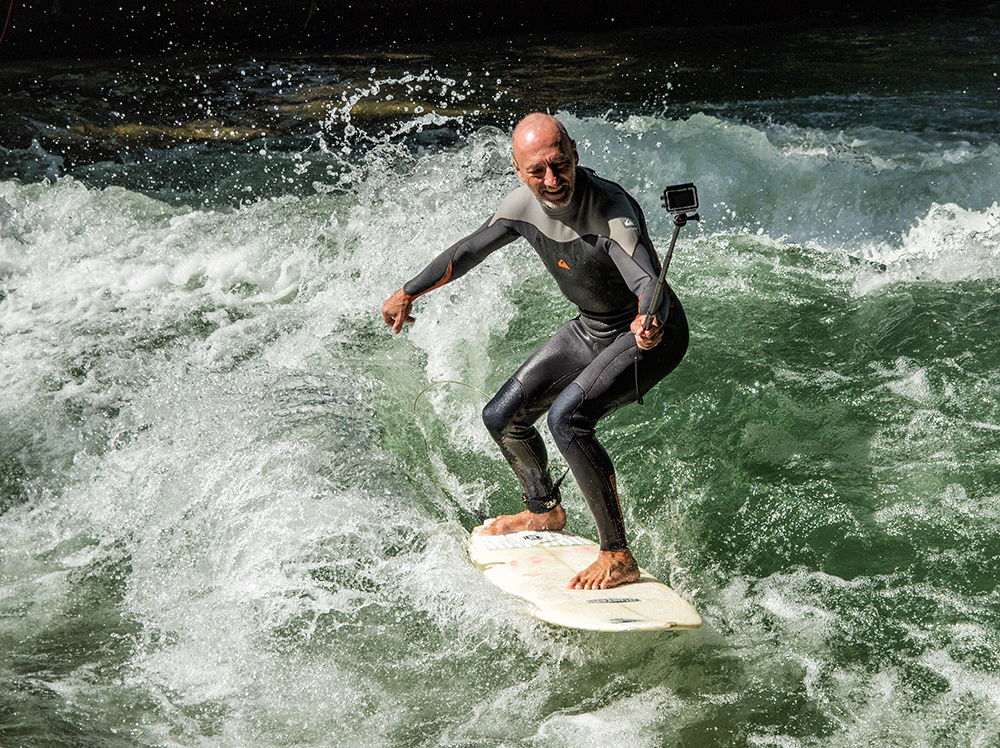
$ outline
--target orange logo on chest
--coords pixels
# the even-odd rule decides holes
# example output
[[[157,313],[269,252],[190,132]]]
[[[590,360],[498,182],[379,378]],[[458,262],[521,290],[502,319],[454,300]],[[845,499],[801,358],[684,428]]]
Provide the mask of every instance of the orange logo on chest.
[[[562,259],[561,259],[557,262],[558,266],[568,270],[570,270],[570,268],[566,262]]]

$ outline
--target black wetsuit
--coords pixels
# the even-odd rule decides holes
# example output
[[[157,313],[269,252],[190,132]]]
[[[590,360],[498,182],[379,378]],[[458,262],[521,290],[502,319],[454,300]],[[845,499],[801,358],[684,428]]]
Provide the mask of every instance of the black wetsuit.
[[[544,442],[533,424],[548,410],[548,427],[581,489],[594,516],[603,550],[619,550],[627,546],[612,462],[594,435],[597,421],[623,405],[633,402],[669,373],[682,360],[688,344],[688,327],[681,305],[668,286],[654,313],[666,328],[662,341],[650,351],[639,350],[629,325],[638,314],[646,314],[657,283],[660,264],[648,236],[641,208],[620,186],[577,167],[574,197],[567,207],[548,209],[523,185],[506,198],[492,218],[472,234],[448,248],[402,289],[413,298],[458,278],[500,248],[522,236],[532,245],[566,297],[579,308],[579,316],[566,323],[519,368],[482,411],[484,422],[523,486],[527,508],[537,513],[552,510],[559,502],[559,492],[551,477]]]

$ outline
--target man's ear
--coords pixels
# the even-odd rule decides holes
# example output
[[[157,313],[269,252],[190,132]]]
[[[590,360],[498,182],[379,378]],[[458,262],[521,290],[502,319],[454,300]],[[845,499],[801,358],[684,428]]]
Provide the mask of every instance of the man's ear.
[[[516,159],[512,157],[511,161],[514,167],[516,175],[521,182],[525,182],[524,176],[522,174]]]

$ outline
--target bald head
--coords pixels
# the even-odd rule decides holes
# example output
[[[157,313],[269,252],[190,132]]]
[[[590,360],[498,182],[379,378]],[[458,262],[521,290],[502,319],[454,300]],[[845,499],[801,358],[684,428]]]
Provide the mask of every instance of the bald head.
[[[575,144],[560,121],[547,114],[537,112],[524,117],[514,129],[512,144],[513,152],[513,164],[518,177],[547,208],[558,208],[567,206],[574,194],[576,169],[579,159]]]
[[[565,127],[559,120],[552,116],[541,112],[535,112],[524,117],[516,126],[513,133],[513,144],[515,150],[542,139],[550,141],[554,139],[565,144],[572,144],[572,141]]]

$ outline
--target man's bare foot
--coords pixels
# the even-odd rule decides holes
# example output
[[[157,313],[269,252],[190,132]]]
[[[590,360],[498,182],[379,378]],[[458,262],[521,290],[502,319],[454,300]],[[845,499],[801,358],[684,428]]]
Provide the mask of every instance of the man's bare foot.
[[[566,586],[571,589],[606,589],[637,581],[640,577],[640,572],[636,561],[628,548],[618,551],[600,551],[597,560],[588,567],[580,572]]]
[[[514,515],[503,515],[487,521],[480,532],[484,535],[502,535],[526,530],[535,531],[548,530],[555,531],[562,530],[566,524],[566,513],[560,504],[547,513],[536,514],[526,510]]]

